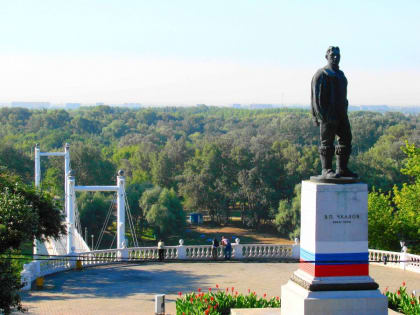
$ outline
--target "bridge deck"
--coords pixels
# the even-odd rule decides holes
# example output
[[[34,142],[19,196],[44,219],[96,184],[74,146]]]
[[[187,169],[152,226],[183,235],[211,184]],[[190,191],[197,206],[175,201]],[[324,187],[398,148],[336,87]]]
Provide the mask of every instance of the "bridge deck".
[[[199,289],[206,290],[210,287],[215,288],[216,284],[223,288],[232,287],[242,293],[247,293],[248,288],[260,295],[281,296],[281,285],[287,282],[293,271],[297,269],[297,263],[273,263],[215,262],[169,263],[149,262],[140,264],[122,264],[88,268],[80,272],[72,271],[55,274],[47,277],[45,283],[45,288],[39,291],[33,290],[22,294],[24,306],[29,307],[29,314],[154,314],[154,294],[166,294],[166,313],[175,314],[175,302],[178,292],[189,292]],[[420,274],[402,270],[370,265],[370,275],[379,283],[381,292],[387,287],[394,292],[405,281],[410,292],[413,290],[420,291]]]

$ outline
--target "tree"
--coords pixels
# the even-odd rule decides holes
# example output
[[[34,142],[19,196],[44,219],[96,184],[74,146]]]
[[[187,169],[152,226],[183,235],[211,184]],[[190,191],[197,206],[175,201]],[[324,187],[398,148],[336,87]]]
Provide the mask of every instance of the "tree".
[[[151,171],[153,183],[161,187],[172,188],[176,189],[176,177],[182,174],[182,172],[184,169],[184,165],[190,156],[190,150],[187,148],[185,138],[181,137],[178,141],[173,138],[169,139],[165,145],[162,151],[160,151],[157,157],[151,161]]]
[[[36,232],[36,228],[38,219],[37,213],[33,212],[31,205],[23,195],[13,193],[7,186],[0,195],[0,254],[12,248],[19,248],[20,244],[25,240],[30,240]],[[21,287],[20,283],[19,270],[11,261],[6,259],[2,260],[0,256],[0,281],[1,285],[0,296],[0,310],[3,310],[6,314],[10,314],[11,308],[16,306],[18,310],[22,310],[20,299],[18,292]]]
[[[20,296],[18,293],[22,286],[20,282],[20,269],[17,265],[12,263],[8,258],[3,260],[0,256],[0,311],[3,311],[5,315],[11,314],[12,309],[15,308],[19,311],[23,311],[25,310],[21,304]]]
[[[44,180],[42,182],[42,189],[46,189],[56,196],[64,196],[64,186],[62,172],[61,170],[55,167],[49,167],[46,171]]]
[[[300,236],[300,224],[301,220],[300,216],[301,194],[301,184],[297,184],[294,189],[295,197],[290,201],[286,199],[281,200],[279,203],[278,211],[275,217],[274,223],[277,229],[281,235],[288,237],[291,239],[293,239]]]
[[[404,140],[407,139],[412,131],[404,124],[400,124],[388,128],[385,133],[368,151],[363,153],[356,157],[355,167],[358,174],[360,174],[362,179],[379,190],[388,191],[396,184],[400,184],[408,179],[400,172],[405,156],[401,148],[404,144]]]
[[[269,218],[274,192],[274,189],[267,184],[259,172],[258,168],[253,168],[250,170],[243,170],[238,173],[239,193],[240,198],[245,207],[244,224],[258,229],[261,220]]]
[[[402,173],[411,177],[411,182],[406,183],[405,182],[400,190],[395,185],[393,190],[394,194],[393,200],[398,210],[400,220],[404,228],[402,237],[403,236],[404,240],[415,241],[412,247],[416,252],[420,252],[420,245],[418,241],[420,233],[420,159],[420,148],[406,142],[406,146],[402,149],[407,156],[407,158],[404,163],[404,167],[401,171]]]
[[[151,172],[152,176],[152,180],[154,184],[163,187],[167,187],[169,188],[174,186],[174,178],[173,174],[175,166],[165,151],[161,151],[158,155],[156,159],[152,160]]]
[[[0,223],[1,221],[0,230],[0,252],[4,252],[11,248],[18,248],[24,240],[30,240],[37,231],[38,213],[34,212],[32,206],[22,194],[17,194],[8,187],[4,187],[0,196]],[[12,224],[6,224],[8,223],[14,223]]]
[[[224,149],[221,143],[206,143],[202,150],[196,150],[195,155],[187,164],[181,179],[180,187],[180,191],[185,199],[184,205],[191,209],[207,211],[210,216],[212,221],[216,221],[221,224],[222,218],[222,214],[226,212],[230,203],[229,192],[234,176],[232,169],[232,162],[228,155],[230,150]]]
[[[388,250],[400,250],[399,242],[400,224],[398,224],[397,215],[392,205],[392,198],[391,193],[385,194],[380,191],[373,190],[368,197],[368,236],[369,248]]]
[[[269,137],[263,136],[256,136],[250,138],[249,149],[250,158],[237,173],[238,190],[236,194],[239,198],[241,207],[244,211],[242,218],[244,224],[257,229],[262,221],[268,222],[272,220],[272,210],[278,202],[282,193],[281,188],[282,185],[281,176],[284,166]],[[247,158],[249,154],[244,154]]]
[[[71,124],[77,130],[81,133],[97,133],[99,130],[99,125],[96,121],[87,119],[79,116],[72,119]]]
[[[143,232],[146,222],[145,213],[141,207],[140,208],[139,200],[145,191],[149,189],[153,188],[153,185],[149,183],[135,183],[137,182],[126,185],[126,193],[128,204],[130,208],[133,218],[134,222],[134,226],[136,230],[136,234],[138,232],[140,236],[140,242],[142,242],[141,236]]]
[[[162,238],[166,238],[174,234],[181,233],[185,226],[185,214],[179,199],[173,189],[169,190],[157,186],[144,192],[139,202],[140,205],[145,212],[147,222],[154,228],[156,235]]]
[[[32,177],[32,173],[33,163],[28,156],[19,150],[15,149],[12,145],[1,143],[0,146],[0,165],[7,166],[7,169],[22,177],[25,181],[29,181]]]
[[[100,192],[91,193],[87,192],[82,192],[79,198],[77,198],[77,203],[80,216],[80,221],[83,228],[88,228],[89,234],[93,234],[96,240],[97,240],[106,219],[108,212],[112,206],[115,208],[115,204],[111,204],[112,198],[111,196],[105,196],[105,194]],[[110,219],[107,226],[105,226],[105,229],[112,224],[115,219],[115,216],[111,215]]]
[[[411,180],[407,183],[404,183],[400,189],[395,184],[393,189],[386,194],[374,190],[369,195],[369,201],[368,206],[369,212],[369,246],[380,249],[393,250],[399,250],[399,240],[415,241],[409,247],[415,252],[419,252],[420,246],[417,242],[420,231],[420,210],[419,206],[420,202],[420,149],[413,144],[406,142],[406,146],[401,150],[408,156],[404,161],[404,167],[400,171],[407,176],[411,176]]]
[[[65,233],[65,226],[62,222],[62,217],[60,209],[50,195],[37,191],[30,187],[22,184],[19,178],[10,175],[0,174],[0,255],[19,249],[23,242],[28,241],[33,241],[34,237],[43,240],[50,237],[58,238]],[[1,285],[0,296],[0,310],[3,310],[5,314],[10,314],[12,308],[22,309],[18,292],[21,287],[19,273],[19,269],[15,266],[7,259],[0,259],[0,281]]]
[[[114,165],[103,157],[100,149],[96,146],[79,142],[72,144],[70,156],[71,156],[71,164],[72,168],[75,172],[75,175],[77,182],[83,185],[98,185],[111,184],[116,176],[116,169]]]
[[[61,213],[60,206],[53,198],[50,194],[45,193],[35,190],[30,186],[23,185],[20,178],[4,174],[0,174],[0,191],[2,199],[2,205],[0,215],[0,224],[5,226],[4,234],[0,234],[1,245],[0,251],[4,251],[10,248],[19,248],[22,242],[27,241],[35,237],[40,240],[44,240],[50,237],[58,239],[60,235],[65,234],[65,226],[62,222],[63,217]]]

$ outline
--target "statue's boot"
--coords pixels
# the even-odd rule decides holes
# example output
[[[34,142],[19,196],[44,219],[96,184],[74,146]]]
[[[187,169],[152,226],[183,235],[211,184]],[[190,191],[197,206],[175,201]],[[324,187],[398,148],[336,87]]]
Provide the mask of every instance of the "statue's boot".
[[[353,172],[347,167],[351,151],[351,147],[339,146],[337,146],[336,149],[336,174],[340,177],[345,177],[358,178],[358,174],[357,174]]]
[[[334,148],[327,148],[321,147],[320,150],[320,156],[322,168],[322,175],[321,173],[322,178],[329,179],[336,178],[340,177],[336,174],[332,168],[332,159],[334,151]]]

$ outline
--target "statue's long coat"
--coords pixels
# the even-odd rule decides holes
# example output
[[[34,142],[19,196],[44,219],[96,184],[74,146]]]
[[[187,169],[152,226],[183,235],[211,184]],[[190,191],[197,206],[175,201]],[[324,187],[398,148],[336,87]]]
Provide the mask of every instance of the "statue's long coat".
[[[317,71],[312,79],[311,94],[311,107],[313,116],[317,122],[337,122],[344,118],[347,118],[347,110],[348,106],[347,95],[347,80],[343,72],[339,70],[334,71],[327,66],[325,66]]]

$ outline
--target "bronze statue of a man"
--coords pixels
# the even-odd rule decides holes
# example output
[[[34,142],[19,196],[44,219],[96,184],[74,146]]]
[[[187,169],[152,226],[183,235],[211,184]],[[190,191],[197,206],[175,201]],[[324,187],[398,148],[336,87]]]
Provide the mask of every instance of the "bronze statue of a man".
[[[321,143],[319,149],[322,167],[322,173],[321,178],[329,179],[333,178],[346,177],[357,178],[357,175],[348,169],[347,165],[351,152],[351,144],[352,138],[351,129],[347,113],[348,106],[347,93],[347,80],[343,72],[339,69],[340,55],[339,47],[330,46],[326,53],[327,65],[316,72],[312,80],[311,89],[311,104],[312,114],[315,120],[316,124],[320,126],[320,133]],[[332,159],[335,151],[337,158],[336,173],[332,168]],[[337,136],[338,145],[334,147],[335,136]]]

